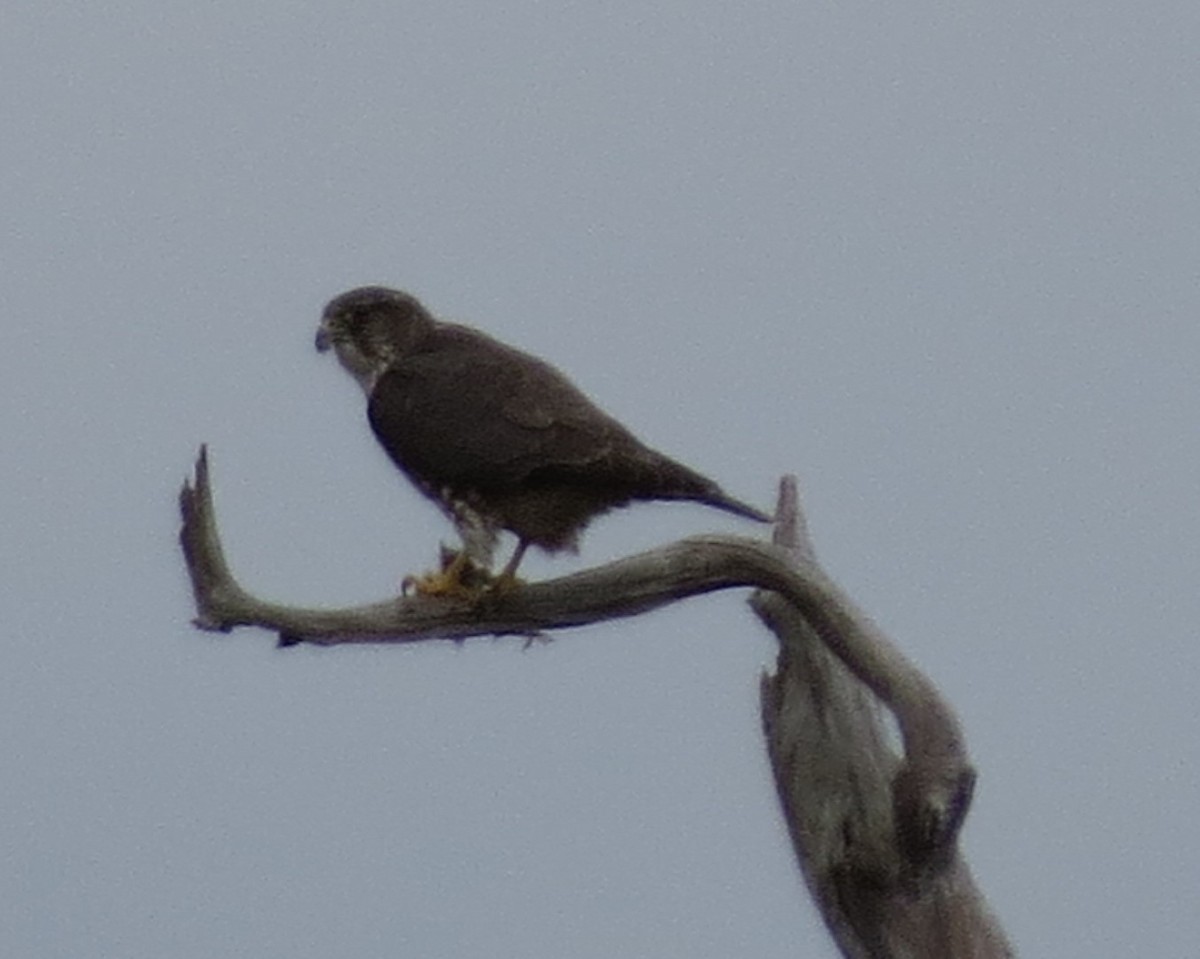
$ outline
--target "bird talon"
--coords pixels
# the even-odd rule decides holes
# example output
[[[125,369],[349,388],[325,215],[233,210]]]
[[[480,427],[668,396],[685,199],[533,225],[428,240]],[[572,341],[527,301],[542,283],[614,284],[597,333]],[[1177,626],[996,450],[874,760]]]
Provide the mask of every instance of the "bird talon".
[[[510,573],[503,573],[492,578],[490,582],[485,589],[488,596],[506,596],[523,586],[525,581]]]
[[[465,552],[443,551],[441,569],[417,575],[412,574],[405,576],[401,583],[401,595],[408,596],[410,589],[415,596],[447,599],[474,600],[490,586],[490,573],[473,563]]]

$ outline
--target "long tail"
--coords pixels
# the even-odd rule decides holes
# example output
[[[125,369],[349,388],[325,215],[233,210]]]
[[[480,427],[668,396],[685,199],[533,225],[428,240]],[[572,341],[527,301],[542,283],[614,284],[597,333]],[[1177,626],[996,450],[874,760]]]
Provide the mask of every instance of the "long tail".
[[[703,496],[693,497],[697,501],[736,515],[763,523],[769,523],[774,521],[773,517],[746,503],[730,496],[714,484],[713,489]]]
[[[697,502],[752,520],[765,523],[774,522],[774,517],[748,504],[729,495],[710,479],[674,461],[670,461],[670,466],[661,477],[663,481],[659,498],[666,500],[685,500]]]

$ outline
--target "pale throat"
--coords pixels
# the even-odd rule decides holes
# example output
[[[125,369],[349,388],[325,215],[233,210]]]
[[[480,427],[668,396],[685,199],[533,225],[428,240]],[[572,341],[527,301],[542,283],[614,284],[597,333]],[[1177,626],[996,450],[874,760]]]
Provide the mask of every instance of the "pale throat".
[[[367,357],[351,344],[336,344],[335,351],[339,362],[342,366],[356,381],[369,399],[378,380],[387,367],[386,360],[373,360]]]

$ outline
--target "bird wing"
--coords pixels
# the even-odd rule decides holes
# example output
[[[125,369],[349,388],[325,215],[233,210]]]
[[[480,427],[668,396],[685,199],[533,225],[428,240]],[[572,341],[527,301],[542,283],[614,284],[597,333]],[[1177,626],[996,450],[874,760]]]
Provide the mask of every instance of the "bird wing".
[[[481,488],[510,487],[536,474],[587,474],[600,481],[609,464],[622,456],[638,458],[645,448],[622,426],[598,408],[554,367],[468,328],[445,325],[423,350],[402,358],[378,379],[369,404],[369,418],[376,436],[397,464],[421,483],[437,488],[466,485]]]

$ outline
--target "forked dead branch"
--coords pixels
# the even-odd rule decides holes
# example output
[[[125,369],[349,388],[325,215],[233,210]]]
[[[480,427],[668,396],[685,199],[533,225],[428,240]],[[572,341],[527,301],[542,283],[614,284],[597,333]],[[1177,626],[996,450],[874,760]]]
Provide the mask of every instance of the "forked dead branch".
[[[730,536],[698,536],[560,578],[530,584],[473,602],[437,597],[396,597],[366,606],[336,609],[296,607],[259,600],[236,582],[225,560],[215,517],[206,450],[201,447],[193,478],[182,487],[180,539],[196,599],[196,627],[222,633],[246,625],[276,632],[280,644],[401,643],[495,635],[527,636],[636,615],[694,595],[732,587],[755,588],[754,609],[782,643],[777,673],[763,679],[762,702],[764,727],[782,806],[801,867],[830,931],[846,957],[990,958],[1013,955],[961,858],[957,839],[970,804],[975,777],[958,720],[940,692],[853,603],[819,566],[806,535],[793,479],[783,481],[773,544]],[[877,705],[890,709],[902,736],[903,756],[893,755],[879,724]]]

